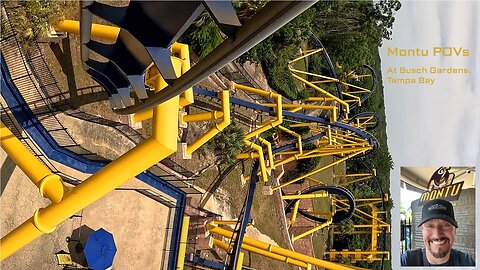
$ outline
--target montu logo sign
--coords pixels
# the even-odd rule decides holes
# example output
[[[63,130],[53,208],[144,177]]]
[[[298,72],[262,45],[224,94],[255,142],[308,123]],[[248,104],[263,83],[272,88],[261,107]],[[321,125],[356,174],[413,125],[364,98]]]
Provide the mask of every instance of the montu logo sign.
[[[434,189],[423,193],[421,196],[420,200],[419,205],[422,205],[429,201],[437,199],[441,199],[451,201],[457,200],[461,192],[463,185],[464,181],[448,185],[438,189]]]
[[[422,205],[429,201],[437,199],[441,199],[451,201],[457,200],[461,192],[464,182],[452,183],[455,177],[455,173],[449,173],[450,167],[441,167],[435,171],[430,180],[428,186],[429,191],[424,192],[421,196],[420,200],[419,205]]]

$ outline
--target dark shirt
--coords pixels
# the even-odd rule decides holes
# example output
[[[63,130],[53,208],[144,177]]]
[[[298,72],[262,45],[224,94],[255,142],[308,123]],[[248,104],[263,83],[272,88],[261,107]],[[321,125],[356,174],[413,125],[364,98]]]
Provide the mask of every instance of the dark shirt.
[[[470,255],[454,249],[451,250],[450,256],[449,260],[445,263],[440,265],[430,264],[426,258],[426,254],[424,249],[417,249],[415,250],[410,250],[405,253],[401,254],[401,265],[404,266],[475,266],[475,262]]]

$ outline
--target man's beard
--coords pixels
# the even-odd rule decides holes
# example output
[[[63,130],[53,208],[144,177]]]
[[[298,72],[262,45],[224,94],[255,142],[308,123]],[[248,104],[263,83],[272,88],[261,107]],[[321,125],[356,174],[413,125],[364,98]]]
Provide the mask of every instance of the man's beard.
[[[433,251],[432,244],[433,246],[436,244],[430,243],[429,244],[429,250],[433,257],[436,258],[440,259],[445,257],[449,252],[450,250],[450,248],[445,249],[441,249],[436,252]],[[445,245],[449,245],[449,241],[450,240],[446,239],[447,243],[446,241]]]
[[[449,250],[444,251],[434,252],[431,250],[430,251],[433,256],[433,257],[441,259],[439,258],[443,258],[448,254]]]

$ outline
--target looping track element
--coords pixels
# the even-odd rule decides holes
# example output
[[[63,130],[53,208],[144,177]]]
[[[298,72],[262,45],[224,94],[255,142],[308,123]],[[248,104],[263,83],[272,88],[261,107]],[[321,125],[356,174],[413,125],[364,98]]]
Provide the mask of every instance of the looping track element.
[[[368,90],[363,92],[366,93],[362,95],[360,99],[360,104],[362,104],[372,95],[375,90],[377,82],[377,76],[373,68],[368,65],[364,64],[363,66],[362,64],[362,68],[367,70],[369,74],[362,74],[367,72],[360,72],[361,74],[358,74],[354,76],[349,76],[356,79],[360,79],[360,80],[365,77],[371,77],[371,85]],[[350,110],[351,110],[355,109],[358,105],[358,103],[354,103],[350,105]]]
[[[372,67],[365,65],[358,66],[352,70],[344,71],[342,67],[337,64],[341,74],[338,74],[323,44],[312,34],[311,39],[316,48],[311,50],[301,51],[301,56],[289,62],[289,68],[293,77],[304,85],[308,91],[314,93],[314,96],[309,97],[302,101],[305,108],[321,108],[329,111],[324,111],[323,114],[330,114],[330,119],[335,119],[332,121],[348,121],[348,114],[355,108],[363,104],[373,92],[376,86],[376,75]],[[319,52],[323,58],[322,65],[327,64],[328,74],[311,71],[307,64],[306,59]],[[295,68],[294,65],[298,61],[305,61],[306,63]],[[336,95],[332,94],[333,89],[332,86],[336,88]]]
[[[338,186],[312,186],[302,191],[300,194],[309,194],[314,193],[318,191],[326,191],[330,195],[338,195],[344,197],[348,202],[349,207],[347,211],[336,212],[332,217],[332,223],[336,224],[340,223],[345,220],[350,218],[352,216],[355,209],[355,200],[353,194],[346,188]],[[300,209],[299,208],[298,212],[305,217],[311,220],[319,222],[326,222],[327,219],[323,218],[313,215],[307,211]],[[290,212],[294,205],[299,199],[289,200],[285,208],[286,213]]]

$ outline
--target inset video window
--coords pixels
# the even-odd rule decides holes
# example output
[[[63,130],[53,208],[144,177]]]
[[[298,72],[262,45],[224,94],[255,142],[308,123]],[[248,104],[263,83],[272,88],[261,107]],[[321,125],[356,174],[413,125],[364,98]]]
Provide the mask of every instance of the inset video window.
[[[400,180],[401,188],[401,207],[400,211],[401,217],[401,242],[401,266],[475,266],[475,167],[452,167],[442,166],[440,167],[402,167]]]

